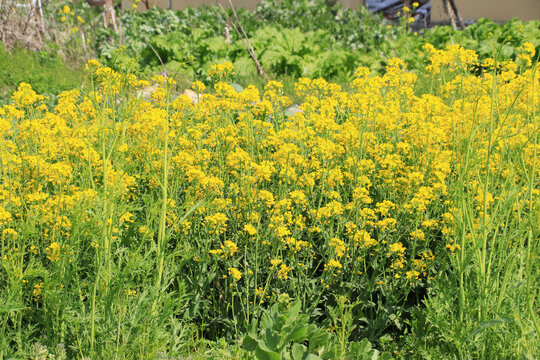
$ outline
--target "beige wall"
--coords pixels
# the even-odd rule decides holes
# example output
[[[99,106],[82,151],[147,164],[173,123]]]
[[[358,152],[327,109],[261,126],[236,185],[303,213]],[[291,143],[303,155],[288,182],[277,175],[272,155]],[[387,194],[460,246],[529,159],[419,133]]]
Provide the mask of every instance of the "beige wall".
[[[483,17],[487,17],[493,20],[504,21],[517,17],[524,21],[529,20],[540,20],[540,0],[455,0],[459,12],[463,19],[468,20],[473,20]],[[432,21],[437,21],[446,20],[446,15],[443,8],[442,0],[432,0]]]
[[[212,5],[218,2],[224,6],[228,6],[228,0],[218,0],[220,1],[212,0],[171,0],[173,10],[182,9],[186,7],[196,7],[202,5]],[[234,5],[237,7],[242,7],[250,9],[254,9],[259,1],[249,0],[232,0]],[[169,1],[167,0],[149,0],[152,1],[158,1],[158,6],[163,7],[168,7]]]
[[[459,11],[463,19],[468,20],[473,20],[482,17],[487,17],[499,21],[509,20],[514,17],[518,17],[522,20],[531,20],[536,19],[540,20],[540,0],[455,0]],[[225,6],[228,6],[228,0],[171,0],[172,8],[176,10],[184,8],[188,6],[194,7],[200,5],[210,5],[219,2]],[[439,21],[446,20],[446,16],[442,4],[442,0],[432,0],[432,21]],[[259,0],[231,0],[235,6],[254,9]],[[364,0],[338,0],[345,6],[351,8],[357,8]],[[150,0],[150,2],[160,7],[168,7],[169,0]],[[133,0],[122,0],[122,4],[124,8],[128,8]],[[144,8],[144,5],[140,4],[140,8]]]

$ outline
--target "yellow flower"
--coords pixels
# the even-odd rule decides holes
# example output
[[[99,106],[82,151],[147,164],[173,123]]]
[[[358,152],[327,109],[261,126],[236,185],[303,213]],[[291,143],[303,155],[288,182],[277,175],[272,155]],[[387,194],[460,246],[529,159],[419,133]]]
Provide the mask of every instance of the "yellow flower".
[[[274,197],[272,193],[266,190],[261,190],[258,195],[261,201],[265,203],[266,203],[267,206],[270,206],[274,204],[275,202]]]
[[[210,233],[218,235],[221,234],[226,231],[227,227],[227,223],[226,225],[228,219],[226,215],[222,213],[218,212],[216,214],[210,215],[205,218]]]
[[[245,231],[250,235],[252,236],[257,234],[257,229],[251,224],[247,224],[245,225],[244,226],[244,231]]]
[[[355,232],[354,237],[355,241],[360,244],[361,248],[367,248],[376,246],[378,244],[377,240],[373,239],[367,231],[363,230]]]
[[[281,264],[281,265],[277,273],[278,280],[279,279],[284,280],[288,279],[288,275],[291,269],[287,266],[285,264]]]
[[[89,71],[94,71],[98,70],[101,66],[99,62],[95,59],[91,59],[86,63],[85,68],[85,70]]]
[[[44,286],[44,282],[41,282],[36,284],[35,283],[34,288],[32,292],[34,297],[35,302],[36,300],[37,302],[42,295],[42,293]]]
[[[230,62],[223,62],[225,63],[211,65],[209,70],[208,73],[211,77],[216,78],[223,78],[225,77],[233,74],[234,67],[232,63]]]
[[[341,269],[343,267],[341,263],[339,261],[332,259],[330,259],[327,263],[325,267],[325,268],[336,269]]]
[[[203,93],[206,88],[206,86],[200,81],[194,81],[192,84],[191,88],[196,92],[199,93]]]
[[[134,222],[133,218],[133,214],[129,212],[125,212],[119,219],[118,222],[123,223],[123,222],[132,223]]]
[[[329,246],[333,248],[335,253],[337,257],[342,257],[345,253],[347,249],[347,248],[344,242],[341,240],[337,238],[331,238],[329,242]]]
[[[282,260],[280,259],[271,259],[270,262],[272,266],[272,268],[276,267],[282,263]]]
[[[237,269],[233,267],[229,267],[228,269],[228,273],[235,281],[239,281],[242,277],[242,273]]]
[[[57,262],[60,258],[60,253],[61,247],[59,243],[57,242],[52,242],[46,249],[47,258],[52,262]]]
[[[224,246],[220,247],[223,252],[222,258],[223,257],[231,256],[237,252],[238,252],[238,248],[237,244],[231,241],[227,240],[224,242]]]
[[[520,50],[522,50],[526,53],[531,57],[532,57],[535,55],[536,51],[534,45],[530,42],[526,41],[528,42],[524,42]]]
[[[401,242],[397,242],[399,243],[396,243],[389,245],[389,248],[390,252],[395,253],[399,253],[401,254],[405,252],[406,250],[406,249]]]
[[[29,247],[28,252],[33,254],[36,255],[37,255],[38,251],[36,247],[33,245]]]
[[[18,87],[16,91],[12,95],[12,99],[17,107],[24,107],[38,103],[44,101],[44,96],[37,94],[31,87],[31,85],[24,82],[21,82]]]
[[[123,153],[127,151],[128,149],[128,145],[124,143],[124,144],[119,145],[117,149],[118,151]]]
[[[410,233],[410,235],[411,237],[416,240],[425,240],[425,234],[422,230],[418,229],[415,230]]]
[[[147,234],[148,232],[148,227],[146,226],[141,226],[138,228],[138,232],[142,234]]]

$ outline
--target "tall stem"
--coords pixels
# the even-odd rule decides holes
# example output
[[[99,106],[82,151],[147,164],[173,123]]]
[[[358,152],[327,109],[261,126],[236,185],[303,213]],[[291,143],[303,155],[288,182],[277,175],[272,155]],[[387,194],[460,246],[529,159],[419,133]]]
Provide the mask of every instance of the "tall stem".
[[[166,220],[167,214],[168,192],[168,178],[169,174],[168,157],[168,147],[169,125],[169,113],[170,85],[167,79],[165,82],[166,90],[166,94],[165,98],[166,104],[166,113],[163,126],[164,135],[165,135],[163,147],[163,152],[162,165],[163,169],[162,188],[162,203],[160,217],[157,246],[158,268],[158,273],[155,284],[157,289],[161,287],[163,274],[164,260],[164,245],[166,242]],[[155,310],[156,303],[154,300],[153,310]]]

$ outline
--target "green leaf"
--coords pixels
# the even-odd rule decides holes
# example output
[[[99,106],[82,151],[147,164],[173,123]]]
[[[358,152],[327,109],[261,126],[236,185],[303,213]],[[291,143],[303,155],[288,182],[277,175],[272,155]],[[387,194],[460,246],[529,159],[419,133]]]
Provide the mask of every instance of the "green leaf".
[[[256,337],[258,333],[258,321],[255,317],[249,327],[248,332],[249,335],[253,337]]]
[[[209,51],[213,53],[220,54],[217,56],[224,56],[229,46],[225,43],[225,39],[222,37],[213,37],[206,40],[205,39],[205,43]]]
[[[273,320],[267,312],[263,312],[262,316],[261,317],[261,326],[266,329],[270,329],[273,328],[273,324],[274,324]]]
[[[293,329],[288,335],[285,339],[284,344],[288,344],[290,342],[299,342],[303,341],[307,339],[307,329],[304,324],[297,324]]]
[[[253,336],[248,335],[246,336],[245,336],[243,341],[242,343],[242,347],[248,351],[254,351],[257,349],[258,345],[257,340],[252,337]]]
[[[358,356],[358,357],[362,356],[362,358],[367,359],[369,358],[373,351],[372,350],[371,343],[365,338],[360,342],[358,342],[352,343],[350,347],[352,352]]]
[[[307,335],[309,342],[309,348],[310,352],[317,352],[324,347],[328,345],[328,342],[330,338],[330,334],[324,330],[317,328],[316,324],[310,324],[307,330]]]
[[[279,347],[280,342],[278,333],[270,329],[266,329],[265,338],[269,348],[273,350],[277,350],[277,351],[281,350]]]
[[[307,349],[305,346],[298,343],[294,343],[292,347],[292,352],[291,350],[293,360],[302,360]]]
[[[390,360],[394,359],[390,353],[386,352],[384,353],[382,353],[378,358],[378,360]]]
[[[271,351],[267,349],[263,349],[259,347],[255,352],[255,353],[257,360],[282,360],[281,355],[275,352]]]
[[[286,315],[287,319],[286,324],[291,324],[295,322],[300,314],[301,306],[302,305],[300,301],[294,301],[290,306],[286,313]]]
[[[230,84],[237,93],[242,93],[240,92],[244,91],[244,88],[240,85],[236,83],[231,83],[233,84]]]
[[[477,327],[469,334],[468,339],[470,339],[483,331],[488,328],[505,323],[511,323],[515,321],[509,318],[497,318],[499,319],[495,319],[483,322],[479,322],[479,326]]]

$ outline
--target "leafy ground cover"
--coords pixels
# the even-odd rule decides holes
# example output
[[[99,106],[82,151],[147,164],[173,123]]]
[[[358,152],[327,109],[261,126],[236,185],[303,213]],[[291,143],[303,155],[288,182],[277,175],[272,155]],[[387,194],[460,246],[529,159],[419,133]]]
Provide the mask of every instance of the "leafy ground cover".
[[[269,0],[262,2],[253,13],[239,8],[238,17],[251,40],[257,56],[266,72],[278,79],[287,74],[293,77],[320,77],[341,83],[350,82],[357,66],[365,66],[378,73],[382,73],[390,58],[399,57],[405,60],[411,70],[421,71],[425,60],[421,49],[427,42],[440,49],[456,43],[477,52],[481,59],[496,56],[501,59],[515,59],[519,46],[526,41],[531,42],[538,52],[540,48],[540,21],[531,21],[524,23],[515,19],[501,26],[488,19],[481,19],[462,31],[457,31],[448,26],[439,26],[419,34],[410,30],[407,13],[395,27],[361,7],[356,10],[342,8],[339,3],[329,7],[324,0],[310,1],[280,1]],[[96,35],[95,50],[104,62],[116,69],[129,64],[131,71],[155,73],[163,70],[162,62],[170,73],[182,75],[188,79],[210,80],[205,79],[209,66],[218,62],[230,61],[237,66],[241,83],[249,84],[256,74],[256,68],[246,49],[243,37],[238,35],[231,26],[232,12],[214,6],[173,12],[165,9],[154,9],[144,12],[126,11],[119,15],[124,27],[120,32],[103,31]],[[224,34],[226,25],[230,28],[230,45],[226,44]],[[120,55],[117,50],[120,45],[126,46]]]
[[[102,63],[118,71],[130,72],[148,80],[153,74],[166,72],[175,78],[180,89],[188,88],[193,81],[199,80],[208,85],[211,80],[207,73],[212,64],[231,61],[235,66],[237,83],[244,87],[253,84],[263,91],[265,79],[259,76],[254,62],[246,49],[245,39],[237,34],[232,25],[235,17],[231,10],[212,5],[176,11],[154,8],[144,12],[132,10],[118,10],[118,31],[103,28],[100,12],[83,2],[76,3],[48,2],[45,7],[47,33],[50,38],[43,46],[43,52],[31,55],[20,61],[12,61],[24,50],[17,50],[14,54],[0,53],[1,60],[9,63],[0,74],[0,82],[5,85],[4,100],[20,81],[32,83],[38,91],[53,94],[74,86],[83,77],[79,67],[66,67],[59,58],[58,52],[71,63],[82,63],[91,58],[97,58]],[[440,26],[418,33],[410,30],[407,11],[398,24],[391,24],[361,7],[356,10],[344,8],[338,3],[330,6],[323,0],[282,1],[264,0],[253,13],[243,9],[237,9],[237,15],[252,43],[256,56],[271,79],[283,82],[287,94],[294,97],[294,83],[300,77],[319,77],[344,85],[352,81],[357,66],[365,66],[375,73],[382,74],[390,58],[399,57],[405,60],[409,69],[419,74],[424,72],[425,57],[422,48],[427,42],[439,49],[457,43],[479,54],[480,59],[495,57],[501,60],[516,59],[519,47],[526,41],[532,43],[538,53],[540,49],[540,21],[523,22],[516,19],[501,26],[487,19],[481,19],[461,32],[446,26]],[[19,18],[4,18],[4,24],[27,18],[26,14],[19,14]],[[229,45],[225,42],[224,31],[229,26]],[[476,71],[485,71],[481,65]]]
[[[538,151],[539,117],[539,76],[533,43],[519,46],[515,60],[479,59],[477,53],[455,45],[443,50],[424,46],[425,75],[408,71],[402,59],[390,59],[383,75],[373,75],[367,67],[358,67],[346,89],[323,79],[300,78],[295,86],[300,112],[286,112],[291,102],[279,81],[269,81],[262,92],[254,86],[233,88],[235,67],[229,62],[210,66],[208,83],[193,82],[194,99],[173,93],[174,79],[156,75],[150,81],[89,61],[86,88],[61,93],[54,107],[28,85],[23,83],[0,110],[1,183],[0,188],[0,357],[23,358],[40,355],[61,358],[142,358],[327,359],[422,358],[533,359],[538,357],[538,246],[540,215]]]
[[[71,66],[66,64],[63,58],[57,55],[43,51],[39,52],[18,48],[8,51],[0,43],[0,103],[4,103],[9,100],[11,94],[18,86],[22,82],[31,83],[34,89],[40,93],[49,97],[51,101],[54,101],[54,97],[62,91],[69,90],[80,86],[84,78],[84,73],[82,68],[75,65]]]

